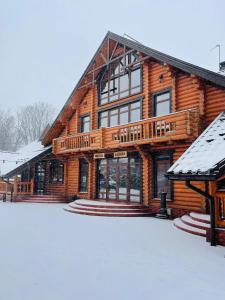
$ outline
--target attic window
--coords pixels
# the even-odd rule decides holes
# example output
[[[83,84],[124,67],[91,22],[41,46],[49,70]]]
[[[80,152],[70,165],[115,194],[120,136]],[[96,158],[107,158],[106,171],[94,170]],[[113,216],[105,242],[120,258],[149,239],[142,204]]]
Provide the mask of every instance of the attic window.
[[[115,61],[108,66],[103,68],[100,76],[98,89],[99,91],[99,101],[100,105],[101,105],[123,98],[136,94],[141,92],[141,67],[140,63],[132,64],[137,61],[139,57],[136,53],[130,53]]]

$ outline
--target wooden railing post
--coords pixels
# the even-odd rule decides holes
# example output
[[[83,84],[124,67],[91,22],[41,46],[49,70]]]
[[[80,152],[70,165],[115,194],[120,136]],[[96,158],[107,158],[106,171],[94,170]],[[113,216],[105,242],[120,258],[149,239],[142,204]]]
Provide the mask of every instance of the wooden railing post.
[[[34,191],[34,179],[33,177],[30,181],[30,194],[33,195]]]
[[[14,178],[14,190],[13,188],[14,192],[14,196],[16,197],[18,192],[18,177],[16,176],[12,177]]]

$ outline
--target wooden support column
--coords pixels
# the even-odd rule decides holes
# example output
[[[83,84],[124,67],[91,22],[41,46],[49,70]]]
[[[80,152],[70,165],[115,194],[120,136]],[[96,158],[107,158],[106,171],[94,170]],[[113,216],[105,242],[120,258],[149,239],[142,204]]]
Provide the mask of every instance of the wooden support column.
[[[150,89],[150,78],[149,71],[150,65],[147,61],[142,65],[143,81],[143,90],[144,96],[142,108],[142,116],[145,120],[145,118],[149,118],[151,115],[151,110],[150,95],[149,93]]]
[[[93,157],[92,157],[89,155],[83,154],[84,159],[88,162],[88,198],[91,199],[94,197],[93,192],[94,191],[93,188],[95,182],[94,179],[95,181],[94,166],[94,161]]]
[[[68,196],[68,160],[67,158],[64,162],[64,193],[66,200]]]
[[[144,150],[139,146],[136,145],[135,147],[139,153],[142,159],[142,190],[143,200],[143,204],[147,206],[149,205],[150,195],[150,177],[150,157],[149,153],[145,150]]]
[[[14,197],[16,197],[18,192],[18,177],[16,176],[12,177],[14,178]]]

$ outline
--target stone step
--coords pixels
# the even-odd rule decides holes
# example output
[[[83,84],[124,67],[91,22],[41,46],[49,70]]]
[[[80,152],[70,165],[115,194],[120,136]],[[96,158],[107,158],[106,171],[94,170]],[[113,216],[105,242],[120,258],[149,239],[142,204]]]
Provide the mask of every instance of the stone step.
[[[178,219],[175,219],[173,223],[175,227],[179,229],[189,233],[192,234],[204,237],[206,237],[206,230],[194,227],[195,226],[191,226],[184,223],[181,218],[176,218]]]
[[[123,203],[119,202],[100,201],[88,200],[81,199],[75,201],[68,204],[64,209],[69,212],[80,214],[96,216],[110,216],[121,217],[148,216],[152,215],[152,213],[148,207],[138,204]]]
[[[65,209],[64,210],[68,212],[84,215],[95,216],[99,216],[116,217],[137,217],[150,216],[150,213],[148,212],[131,212],[133,211],[127,212],[114,212],[110,211],[106,212],[101,212],[86,210],[78,210],[74,208],[73,209],[68,206],[63,208]]]
[[[143,208],[144,206],[138,203],[139,204],[135,204],[128,202],[113,202],[98,200],[100,201],[82,199],[80,199],[70,203],[79,204],[77,205],[81,205],[79,206],[92,207],[97,208],[95,207],[102,208],[106,208],[104,207],[113,208],[117,207],[124,208]]]
[[[190,215],[191,218],[196,221],[201,222],[208,224],[210,224],[210,215],[206,214],[202,214],[200,213],[191,212]]]
[[[95,206],[89,207],[87,206],[85,207],[81,205],[70,203],[68,206],[73,209],[80,210],[90,211],[95,212],[117,212],[121,213],[138,212],[150,212],[149,208],[145,207],[131,208],[127,206],[128,207],[113,206],[115,207],[105,206],[105,207],[103,206],[99,207]]]
[[[191,218],[190,215],[185,215],[181,217],[182,222],[186,224],[187,225],[197,228],[205,230],[209,228],[210,226],[210,225],[204,222],[197,221]]]

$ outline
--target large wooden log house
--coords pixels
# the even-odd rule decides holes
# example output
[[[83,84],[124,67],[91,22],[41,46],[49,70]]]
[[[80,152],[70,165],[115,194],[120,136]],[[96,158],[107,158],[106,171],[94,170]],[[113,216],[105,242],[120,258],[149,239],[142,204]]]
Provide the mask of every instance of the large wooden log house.
[[[158,212],[160,205],[160,192],[167,192],[167,205],[171,210],[172,217],[180,216],[190,211],[201,212],[208,212],[209,208],[205,197],[196,193],[185,186],[184,181],[170,182],[164,175],[171,165],[176,161],[201,133],[225,108],[225,77],[221,75],[175,58],[113,33],[108,32],[54,123],[42,138],[43,145],[48,146],[52,145],[52,153],[35,163],[33,170],[29,176],[29,180],[34,182],[29,194],[55,194],[60,195],[69,201],[74,198],[102,200],[126,202],[145,205],[153,212]],[[197,186],[203,189],[203,182],[198,182]]]

